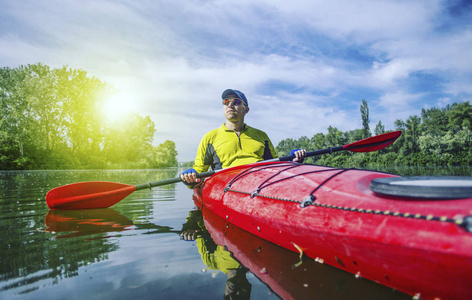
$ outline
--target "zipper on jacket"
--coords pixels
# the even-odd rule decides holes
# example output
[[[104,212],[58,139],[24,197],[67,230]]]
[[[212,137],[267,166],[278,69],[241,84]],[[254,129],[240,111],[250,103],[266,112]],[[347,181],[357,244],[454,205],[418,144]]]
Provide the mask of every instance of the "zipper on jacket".
[[[242,149],[241,138],[240,137],[241,133],[238,135],[235,131],[236,136],[237,135],[240,148],[241,151]]]
[[[233,132],[237,135],[240,149],[241,151],[242,149],[241,137],[240,137],[243,131],[246,130],[246,126],[245,123],[243,128],[239,133],[239,134],[235,131]]]

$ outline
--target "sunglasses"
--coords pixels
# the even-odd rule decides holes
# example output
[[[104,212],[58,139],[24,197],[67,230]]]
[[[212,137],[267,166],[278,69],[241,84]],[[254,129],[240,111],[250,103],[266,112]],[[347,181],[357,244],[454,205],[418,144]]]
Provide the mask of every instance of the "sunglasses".
[[[232,104],[235,106],[238,106],[244,104],[244,101],[238,98],[233,98],[235,99],[225,99],[222,101],[223,105],[228,106]]]

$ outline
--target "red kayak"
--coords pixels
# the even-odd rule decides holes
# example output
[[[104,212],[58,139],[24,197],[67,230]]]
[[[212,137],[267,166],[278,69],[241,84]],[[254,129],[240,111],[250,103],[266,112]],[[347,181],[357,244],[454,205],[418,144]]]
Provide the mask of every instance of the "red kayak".
[[[196,193],[203,206],[239,228],[292,251],[302,253],[318,262],[323,262],[351,273],[377,282],[423,299],[472,299],[472,214],[472,179],[467,177],[402,177],[385,173],[355,169],[341,169],[288,162],[277,162],[249,165],[222,170],[208,179]]]

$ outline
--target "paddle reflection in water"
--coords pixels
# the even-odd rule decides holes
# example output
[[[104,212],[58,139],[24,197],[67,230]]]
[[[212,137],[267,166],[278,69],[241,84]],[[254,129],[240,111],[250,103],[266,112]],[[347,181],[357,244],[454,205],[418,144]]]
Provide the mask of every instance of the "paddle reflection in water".
[[[89,237],[85,240],[105,238],[111,237],[113,235],[103,235],[104,233],[119,232],[130,230],[139,229],[154,230],[146,232],[147,234],[156,233],[164,233],[173,232],[171,227],[165,226],[161,226],[149,223],[143,224],[135,224],[125,216],[110,208],[105,209],[75,210],[50,210],[45,218],[46,230],[54,234],[60,233],[54,239],[65,238],[69,238],[81,236]],[[98,234],[100,236],[94,236]]]
[[[46,231],[48,231],[54,234],[58,233],[59,235],[55,236],[56,239],[61,238],[69,238],[81,236],[90,236],[100,233],[119,232],[133,229],[134,224],[131,220],[112,209],[93,209],[91,210],[72,210],[68,211],[52,210],[49,211],[45,218]],[[110,236],[99,235],[101,236],[97,238],[105,238]]]

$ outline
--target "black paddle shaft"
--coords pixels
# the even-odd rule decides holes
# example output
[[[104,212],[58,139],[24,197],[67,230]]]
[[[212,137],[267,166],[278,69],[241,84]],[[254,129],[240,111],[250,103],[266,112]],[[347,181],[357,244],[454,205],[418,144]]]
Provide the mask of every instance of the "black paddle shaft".
[[[306,153],[306,157],[316,156],[319,155],[336,152],[341,151],[346,149],[342,146],[337,146],[339,147],[332,147],[320,150],[308,152]],[[289,156],[283,157],[276,159],[273,160],[275,161],[291,161],[297,157],[295,155],[291,155]]]
[[[135,186],[136,190],[136,191],[146,189],[150,189],[154,187],[181,182],[183,180],[179,177],[175,177],[177,178],[173,178],[155,182],[151,182],[143,184],[137,185]],[[197,178],[205,178],[211,176],[216,173],[214,172],[216,171],[208,171],[210,172],[206,172],[197,174]]]

